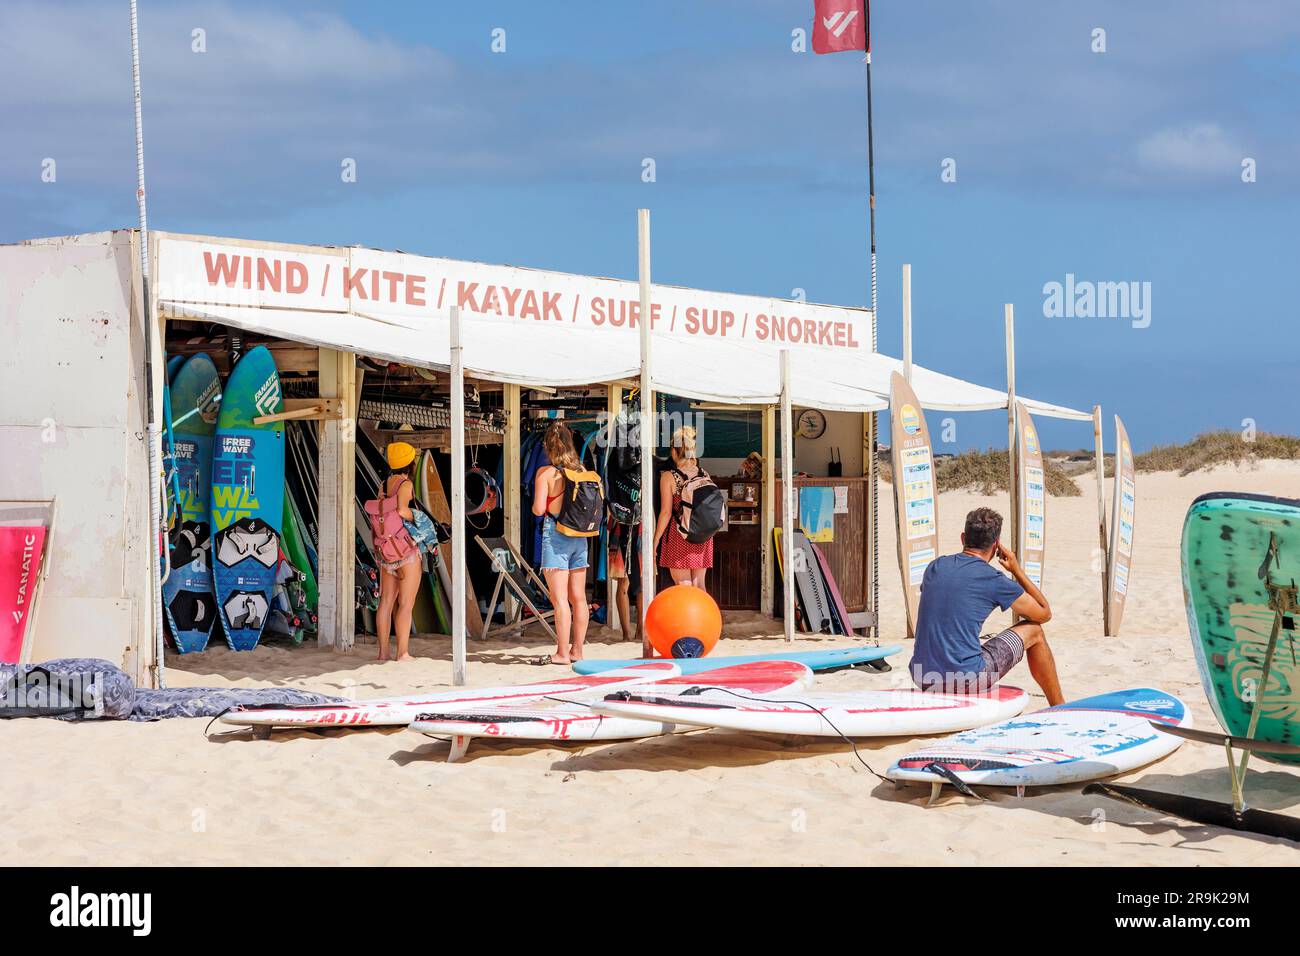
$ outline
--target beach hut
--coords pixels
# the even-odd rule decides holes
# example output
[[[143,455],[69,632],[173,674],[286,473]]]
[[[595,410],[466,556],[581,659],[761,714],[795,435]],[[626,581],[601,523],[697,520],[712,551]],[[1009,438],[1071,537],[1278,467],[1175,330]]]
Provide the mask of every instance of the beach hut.
[[[0,312],[9,346],[0,394],[0,453],[9,465],[0,476],[0,499],[59,500],[61,534],[54,542],[32,659],[88,655],[113,660],[144,686],[162,681],[150,525],[147,375],[153,375],[154,420],[159,420],[168,323],[183,320],[212,323],[285,342],[287,359],[312,366],[320,386],[314,404],[300,402],[299,414],[320,420],[320,643],[347,650],[353,644],[354,421],[358,399],[358,354],[499,387],[510,443],[517,443],[521,391],[579,385],[608,387],[612,408],[627,385],[713,405],[760,409],[767,465],[761,523],[763,611],[772,611],[771,529],[776,522],[774,437],[778,409],[805,408],[848,415],[859,441],[852,459],[864,473],[874,461],[874,449],[860,445],[870,416],[888,406],[889,378],[903,363],[871,350],[875,318],[869,310],[649,284],[648,242],[643,244],[642,283],[353,247],[309,246],[150,231],[148,238],[150,310],[143,309],[138,230],[120,230],[0,246]],[[910,380],[924,408],[950,411],[1007,409],[1008,394],[912,365]],[[517,461],[505,455],[505,536],[519,540]],[[1034,415],[1088,419],[1088,414],[1018,396]],[[861,537],[863,567],[874,567],[874,519]],[[647,301],[653,322],[647,350],[639,318]],[[457,640],[457,677],[464,678],[463,640]],[[155,316],[154,335],[145,335],[144,315]],[[864,491],[876,513],[874,479]],[[458,311],[458,341],[453,348],[453,307]]]

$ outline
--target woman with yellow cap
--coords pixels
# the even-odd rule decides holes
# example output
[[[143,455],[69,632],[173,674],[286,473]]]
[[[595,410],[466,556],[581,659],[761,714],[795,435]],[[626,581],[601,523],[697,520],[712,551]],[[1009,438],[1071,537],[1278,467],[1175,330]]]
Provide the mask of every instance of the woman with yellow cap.
[[[421,583],[423,568],[423,552],[436,543],[436,534],[429,516],[414,506],[414,487],[411,476],[417,456],[415,448],[408,443],[396,441],[387,445],[386,456],[390,471],[381,488],[382,498],[395,498],[398,513],[416,547],[394,562],[380,561],[380,598],[376,616],[376,629],[379,648],[378,660],[389,660],[388,649],[390,630],[396,633],[397,643],[395,661],[408,661],[414,658],[408,653],[413,608]]]

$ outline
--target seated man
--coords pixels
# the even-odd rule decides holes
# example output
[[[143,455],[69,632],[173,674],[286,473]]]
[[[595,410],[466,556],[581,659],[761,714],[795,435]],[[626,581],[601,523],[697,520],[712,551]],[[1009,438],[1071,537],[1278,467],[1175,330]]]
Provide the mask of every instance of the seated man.
[[[1052,618],[1047,599],[1025,574],[1015,554],[998,543],[1003,519],[992,509],[980,508],[968,513],[962,538],[963,552],[937,558],[928,565],[922,582],[911,671],[914,682],[924,690],[940,690],[952,693],[986,693],[1027,655],[1032,676],[1053,706],[1063,702],[1053,656],[1041,627]],[[1022,621],[980,643],[980,629],[994,609],[1012,610]],[[996,556],[1011,579],[991,567],[990,562]]]

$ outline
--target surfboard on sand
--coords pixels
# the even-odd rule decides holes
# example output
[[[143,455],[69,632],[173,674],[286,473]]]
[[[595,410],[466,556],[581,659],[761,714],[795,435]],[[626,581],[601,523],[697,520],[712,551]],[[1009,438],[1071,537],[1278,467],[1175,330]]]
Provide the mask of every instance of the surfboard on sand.
[[[218,610],[228,644],[233,650],[249,650],[257,645],[270,610],[279,558],[285,475],[284,421],[255,425],[254,418],[284,411],[279,377],[271,352],[263,345],[247,351],[230,375],[218,415],[212,462],[213,573]]]
[[[1112,776],[1141,767],[1171,754],[1182,742],[1180,737],[1158,731],[1152,723],[1178,728],[1191,725],[1191,714],[1182,700],[1162,690],[1139,686],[1082,699],[962,733],[927,745],[898,759],[885,774],[891,780],[939,784],[957,781],[964,785],[1041,786],[1070,784]]]
[[[529,702],[479,706],[470,709],[446,708],[419,716],[409,729],[429,736],[453,738],[448,762],[461,757],[475,737],[531,741],[579,742],[632,739],[697,729],[690,725],[656,718],[642,719],[607,714],[594,710],[610,692],[608,688],[571,695],[560,695],[562,700],[546,698]],[[768,661],[743,664],[693,675],[683,675],[623,687],[615,696],[624,692],[659,700],[701,702],[716,699],[737,700],[732,694],[793,693],[810,686],[814,674],[804,665],[787,661]]]
[[[685,674],[697,674],[735,665],[763,661],[793,661],[803,664],[814,671],[824,671],[859,665],[879,660],[899,652],[902,647],[895,645],[878,647],[869,646],[798,652],[775,652],[767,654],[711,657],[671,660]],[[586,659],[573,663],[573,669],[580,674],[592,674],[657,659]]]
[[[941,694],[908,689],[774,695],[777,699],[742,700],[721,695],[700,701],[653,700],[638,690],[628,701],[603,701],[595,707],[602,714],[693,724],[697,726],[768,734],[825,737],[874,737],[945,733],[1003,719],[1021,712],[1028,703],[1028,694],[1019,688],[1000,686],[985,694]]]
[[[532,683],[473,689],[463,688],[357,701],[348,703],[259,708],[240,707],[223,715],[220,720],[226,724],[274,729],[337,727],[351,729],[382,726],[406,726],[422,714],[441,707],[482,707],[510,701],[519,702],[533,700],[548,695],[574,694],[595,689],[612,689],[627,683],[639,683],[677,676],[681,672],[672,662],[654,662],[633,667],[627,667],[597,675],[573,675]]]
[[[163,586],[163,605],[176,650],[184,654],[204,650],[218,618],[211,558],[211,525],[210,502],[213,444],[221,397],[221,386],[216,366],[208,355],[198,352],[177,369],[169,391],[180,513],[178,522],[171,535],[170,572]]]

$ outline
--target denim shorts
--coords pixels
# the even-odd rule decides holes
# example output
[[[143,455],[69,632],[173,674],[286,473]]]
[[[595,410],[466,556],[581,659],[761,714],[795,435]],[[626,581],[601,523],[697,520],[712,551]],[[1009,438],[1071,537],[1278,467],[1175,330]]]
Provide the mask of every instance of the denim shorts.
[[[576,570],[588,568],[588,538],[564,535],[558,529],[554,518],[548,515],[544,521],[542,536],[541,570]]]

